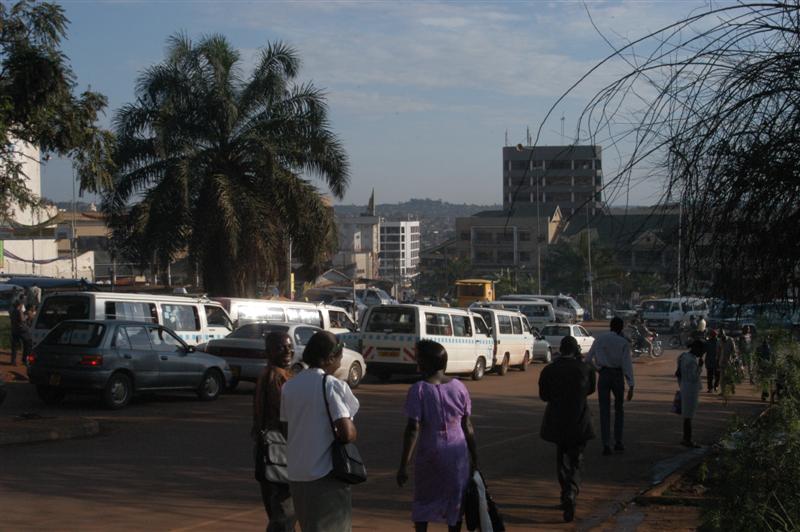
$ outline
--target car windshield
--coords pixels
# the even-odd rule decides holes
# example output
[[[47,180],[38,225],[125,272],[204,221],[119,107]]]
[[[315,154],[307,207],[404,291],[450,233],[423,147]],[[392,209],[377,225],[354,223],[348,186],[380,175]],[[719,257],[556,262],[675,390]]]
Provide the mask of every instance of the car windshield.
[[[541,334],[543,336],[570,336],[570,328],[567,326],[547,326],[542,329]]]
[[[277,325],[262,323],[251,323],[240,327],[226,337],[228,338],[251,339],[259,339],[264,337],[271,332],[287,332],[289,328],[286,326]]]
[[[364,331],[368,332],[401,333],[410,334],[415,332],[414,308],[376,308],[371,314]]]
[[[661,300],[645,301],[642,306],[644,312],[666,313],[670,312],[670,309],[672,305],[672,301]]]
[[[97,347],[101,342],[106,328],[103,324],[93,323],[78,322],[76,323],[62,323],[50,332],[42,342],[42,345],[61,346]]]

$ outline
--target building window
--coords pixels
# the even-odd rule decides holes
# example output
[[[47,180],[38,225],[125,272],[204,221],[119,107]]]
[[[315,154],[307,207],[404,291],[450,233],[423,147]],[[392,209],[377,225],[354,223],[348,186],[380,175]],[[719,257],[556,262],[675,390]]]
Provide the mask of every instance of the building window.
[[[512,160],[511,163],[510,169],[513,170],[518,170],[523,171],[527,169],[528,167],[528,161],[526,160]]]
[[[470,233],[466,231],[460,233],[460,238],[462,241],[466,241],[470,240]]]
[[[548,169],[559,170],[572,169],[572,160],[552,160],[548,162]]]
[[[523,242],[527,242],[531,240],[531,233],[527,231],[523,231],[519,232],[519,241]]]
[[[475,255],[476,261],[477,262],[491,262],[492,260],[492,253],[487,251],[477,251]]]
[[[523,262],[528,263],[531,261],[531,254],[528,252],[519,252],[519,262]]]
[[[514,260],[514,255],[513,251],[498,251],[497,255],[497,259],[499,263],[508,264],[513,264]]]
[[[601,159],[595,159],[594,162],[594,168],[598,170],[602,168],[601,161]]]

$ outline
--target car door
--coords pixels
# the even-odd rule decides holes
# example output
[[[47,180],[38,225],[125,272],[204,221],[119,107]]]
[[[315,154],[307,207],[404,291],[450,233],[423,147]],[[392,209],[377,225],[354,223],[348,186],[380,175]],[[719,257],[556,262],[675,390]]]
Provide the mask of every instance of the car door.
[[[581,347],[583,353],[588,353],[588,352],[592,345],[594,340],[592,336],[581,326],[573,326],[574,331],[579,344]]]
[[[152,348],[147,330],[144,325],[127,325],[118,327],[114,342],[119,341],[120,346],[116,348],[122,359],[130,362],[137,388],[150,388],[159,386],[159,372],[158,355]]]
[[[162,327],[150,327],[148,330],[149,338],[154,350],[158,356],[159,372],[159,386],[166,388],[179,388],[194,387],[199,385],[204,368],[200,362],[194,357],[189,356],[188,350],[182,340],[170,331]]]
[[[450,370],[450,353],[456,354],[452,372],[467,372],[472,370],[475,366],[476,361],[480,355],[475,343],[472,322],[468,315],[453,314],[450,317],[452,321],[452,333],[453,337],[450,343],[447,347],[448,355],[448,370]],[[491,358],[484,358],[487,369],[489,368],[492,362]]]

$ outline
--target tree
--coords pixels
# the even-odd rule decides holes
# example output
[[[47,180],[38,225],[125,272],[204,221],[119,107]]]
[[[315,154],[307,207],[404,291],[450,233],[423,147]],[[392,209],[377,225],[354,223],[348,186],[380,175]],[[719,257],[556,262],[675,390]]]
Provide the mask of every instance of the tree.
[[[96,126],[97,118],[107,104],[106,98],[97,92],[85,91],[78,96],[74,94],[77,84],[67,59],[60,50],[61,40],[65,37],[68,22],[61,7],[51,3],[40,3],[24,0],[11,6],[0,4],[0,135],[5,141],[0,144],[0,215],[8,216],[15,204],[25,208],[37,206],[39,201],[26,186],[27,177],[22,170],[23,155],[20,141],[39,147],[42,152],[72,157],[77,168],[82,189],[96,192],[110,183],[112,169],[110,150],[112,143],[112,134]]]
[[[797,200],[800,182],[800,4],[796,2],[746,2],[712,5],[617,49],[570,88],[567,93],[614,59],[626,62],[629,70],[598,91],[586,106],[577,126],[589,140],[603,135],[606,143],[627,151],[620,169],[606,184],[610,187],[625,187],[635,180],[647,178],[646,165],[664,185],[664,202],[678,201],[682,207],[681,278],[686,280],[694,272],[711,272],[712,293],[739,303],[800,296],[800,204]]]
[[[588,281],[589,265],[587,231],[582,231],[575,240],[569,240],[563,239],[548,247],[543,266],[546,275],[543,283],[547,293],[559,293],[580,294],[588,291]],[[597,245],[593,238],[591,254],[591,261],[595,295],[602,295],[605,288],[610,283],[616,283],[622,278],[622,273],[614,258],[611,250]]]
[[[194,43],[181,34],[170,38],[165,61],[146,70],[138,80],[135,102],[124,106],[114,118],[118,141],[115,159],[119,172],[104,207],[110,214],[120,248],[146,263],[154,258],[163,266],[183,250],[198,264],[206,291],[213,294],[252,295],[261,282],[284,278],[289,242],[294,254],[308,268],[316,271],[337,247],[333,212],[318,189],[302,175],[313,174],[322,178],[335,196],[342,197],[348,183],[348,160],[341,143],[329,127],[324,93],[309,83],[296,83],[301,61],[295,51],[284,43],[271,43],[264,49],[252,74],[243,78],[240,55],[223,36],[213,35]],[[129,202],[140,194],[141,199],[129,207]]]

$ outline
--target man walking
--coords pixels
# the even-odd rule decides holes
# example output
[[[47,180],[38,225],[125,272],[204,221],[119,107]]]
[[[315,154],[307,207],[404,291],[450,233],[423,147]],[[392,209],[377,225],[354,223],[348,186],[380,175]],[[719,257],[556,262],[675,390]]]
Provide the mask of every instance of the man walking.
[[[716,330],[710,330],[709,337],[705,344],[706,350],[705,362],[707,381],[707,393],[717,392],[720,382],[720,371],[718,363],[719,345]]]
[[[595,392],[595,372],[593,367],[580,359],[580,349],[575,337],[565,336],[560,343],[560,356],[542,370],[539,380],[539,396],[547,404],[541,429],[541,438],[557,444],[557,464],[558,478],[561,488],[561,502],[564,521],[569,522],[573,520],[580,483],[580,469],[583,451],[588,440],[594,438],[590,412],[585,398]]]
[[[27,340],[30,336],[29,326],[27,324],[22,298],[21,297],[14,302],[9,316],[10,320],[11,344],[11,366],[16,364],[17,347],[19,343],[22,348],[22,358],[24,363],[29,343]]]
[[[633,369],[629,342],[622,334],[624,323],[620,317],[614,317],[610,323],[610,331],[597,337],[589,352],[587,361],[599,369],[599,377],[597,386],[600,415],[601,435],[603,442],[603,455],[607,456],[613,454],[610,442],[610,397],[613,393],[615,410],[614,423],[615,450],[620,452],[624,451],[623,436],[624,414],[624,392],[625,380],[628,385],[627,401],[632,400],[634,387]]]

